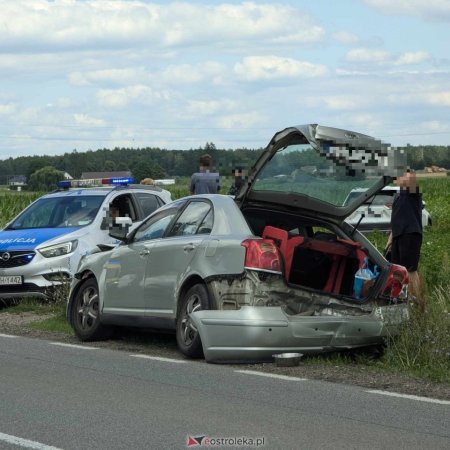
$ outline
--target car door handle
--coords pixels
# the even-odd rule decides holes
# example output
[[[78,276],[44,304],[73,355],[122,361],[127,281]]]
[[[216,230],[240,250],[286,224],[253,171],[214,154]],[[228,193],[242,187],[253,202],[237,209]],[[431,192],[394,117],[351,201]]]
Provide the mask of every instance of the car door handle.
[[[150,250],[146,249],[144,250],[143,250],[138,254],[141,256],[148,256],[150,254]]]
[[[194,244],[190,243],[186,245],[185,245],[183,249],[185,252],[189,252],[195,249],[197,247]]]

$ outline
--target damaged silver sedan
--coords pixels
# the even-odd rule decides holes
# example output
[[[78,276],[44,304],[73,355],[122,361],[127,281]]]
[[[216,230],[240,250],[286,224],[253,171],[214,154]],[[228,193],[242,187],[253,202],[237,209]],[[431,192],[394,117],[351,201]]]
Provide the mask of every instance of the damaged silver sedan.
[[[344,219],[404,169],[405,155],[372,137],[348,131],[314,125],[287,128],[277,133],[250,172],[247,182],[235,198],[223,195],[202,195],[186,197],[163,207],[147,218],[139,228],[126,235],[127,218],[117,219],[124,227],[111,233],[123,243],[87,256],[82,260],[71,289],[67,310],[68,319],[78,337],[83,340],[101,339],[108,336],[112,326],[122,325],[176,330],[178,348],[187,357],[204,357],[210,362],[270,361],[273,354],[285,352],[310,353],[377,345],[389,334],[394,334],[401,323],[408,319],[407,294],[408,275],[405,268],[388,263],[369,241]],[[361,187],[366,189],[350,203],[342,206],[350,190]]]

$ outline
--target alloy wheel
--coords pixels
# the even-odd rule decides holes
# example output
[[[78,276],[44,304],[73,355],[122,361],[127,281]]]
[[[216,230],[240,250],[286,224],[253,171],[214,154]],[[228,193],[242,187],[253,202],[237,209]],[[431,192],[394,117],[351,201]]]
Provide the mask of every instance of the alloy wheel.
[[[99,309],[99,298],[97,289],[89,285],[81,294],[80,292],[79,306],[77,310],[77,317],[78,323],[81,329],[85,331],[93,327],[98,319]]]
[[[190,316],[193,312],[201,310],[201,299],[198,294],[194,294],[189,297],[186,303],[186,307],[183,312],[183,316],[181,321],[182,335],[183,342],[187,346],[191,345],[198,333],[197,329],[193,323]]]

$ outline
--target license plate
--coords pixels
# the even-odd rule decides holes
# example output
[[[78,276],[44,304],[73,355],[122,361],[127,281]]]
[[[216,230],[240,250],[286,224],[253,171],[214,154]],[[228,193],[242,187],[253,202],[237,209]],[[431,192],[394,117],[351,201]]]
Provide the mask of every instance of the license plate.
[[[23,283],[22,276],[0,276],[0,285],[20,285]]]

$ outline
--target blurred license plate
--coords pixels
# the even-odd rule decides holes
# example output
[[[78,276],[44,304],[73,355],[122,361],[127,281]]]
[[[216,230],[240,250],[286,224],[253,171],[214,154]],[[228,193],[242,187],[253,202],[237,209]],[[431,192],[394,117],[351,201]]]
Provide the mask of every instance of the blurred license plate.
[[[19,285],[23,283],[22,276],[0,276],[0,285]]]

